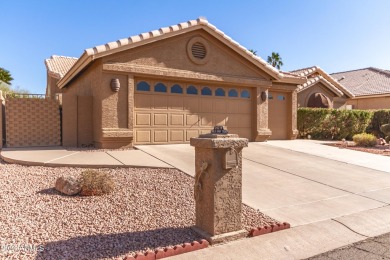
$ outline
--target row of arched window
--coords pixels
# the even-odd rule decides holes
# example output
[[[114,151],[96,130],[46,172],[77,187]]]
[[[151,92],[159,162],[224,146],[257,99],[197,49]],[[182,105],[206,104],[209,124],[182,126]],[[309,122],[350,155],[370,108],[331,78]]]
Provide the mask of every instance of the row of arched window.
[[[216,88],[213,95],[220,97],[228,96],[229,97],[233,97],[250,98],[250,92],[245,89],[240,91],[240,94],[237,89],[233,88],[227,91],[223,88]],[[198,90],[195,86],[189,85],[185,90],[180,84],[175,84],[170,87],[170,93],[181,94],[185,93],[189,95],[199,95]],[[138,91],[143,91],[147,92],[152,90],[150,84],[144,81],[137,82],[136,89]],[[158,83],[154,85],[153,91],[155,92],[168,93],[168,87],[162,83]],[[200,94],[204,96],[213,96],[212,89],[206,86],[201,88]]]

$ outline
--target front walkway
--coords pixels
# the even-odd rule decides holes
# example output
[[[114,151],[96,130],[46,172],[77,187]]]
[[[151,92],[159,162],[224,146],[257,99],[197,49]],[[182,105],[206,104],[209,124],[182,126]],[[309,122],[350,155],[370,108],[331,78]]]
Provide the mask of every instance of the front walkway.
[[[1,151],[1,157],[5,162],[14,163],[25,165],[61,167],[75,167],[96,168],[107,167],[111,168],[122,167],[140,167],[163,168],[173,168],[173,167],[139,150],[97,151],[87,151],[67,149],[60,147],[32,147],[28,148],[4,148]]]

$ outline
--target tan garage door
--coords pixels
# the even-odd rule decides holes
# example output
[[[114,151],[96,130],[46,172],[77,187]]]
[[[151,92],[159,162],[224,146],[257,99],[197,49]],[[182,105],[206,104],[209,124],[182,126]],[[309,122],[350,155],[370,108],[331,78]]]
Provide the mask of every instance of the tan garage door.
[[[194,84],[144,80],[136,80],[135,97],[135,120],[134,124],[135,144],[149,144],[182,143],[189,142],[191,137],[196,137],[200,134],[207,133],[216,125],[222,125],[226,127],[230,133],[236,133],[243,137],[251,139],[251,92],[249,88],[208,86]]]
[[[269,127],[272,132],[271,140],[283,140],[288,139],[288,126],[290,121],[289,113],[290,93],[284,92],[279,92],[273,91],[269,93],[268,97],[269,105]]]

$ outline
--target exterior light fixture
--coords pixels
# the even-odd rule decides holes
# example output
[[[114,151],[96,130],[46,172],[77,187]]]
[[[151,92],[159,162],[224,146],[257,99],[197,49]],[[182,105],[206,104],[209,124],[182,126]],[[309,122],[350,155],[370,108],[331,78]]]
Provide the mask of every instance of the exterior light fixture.
[[[267,97],[267,93],[264,91],[262,92],[261,93],[261,99],[263,102],[266,101]]]
[[[113,78],[115,79],[112,79],[110,83],[111,89],[114,92],[118,92],[120,88],[120,82],[118,78]]]

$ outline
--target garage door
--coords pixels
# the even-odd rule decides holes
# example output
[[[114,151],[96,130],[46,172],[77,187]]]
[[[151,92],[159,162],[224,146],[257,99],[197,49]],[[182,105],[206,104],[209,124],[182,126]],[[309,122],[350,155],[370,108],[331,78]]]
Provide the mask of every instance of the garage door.
[[[134,121],[134,137],[135,144],[151,144],[182,143],[189,142],[190,138],[199,136],[199,134],[209,133],[213,126],[218,125],[222,125],[226,127],[230,133],[235,133],[247,138],[251,139],[251,112],[252,102],[250,88],[210,86],[173,82],[142,80],[137,80],[135,90]]]
[[[269,102],[268,107],[269,105],[269,127],[272,132],[270,139],[273,140],[284,140],[288,139],[288,130],[289,130],[288,126],[290,122],[289,118],[289,113],[290,95],[292,94],[285,92],[279,92],[271,91],[268,96]]]

